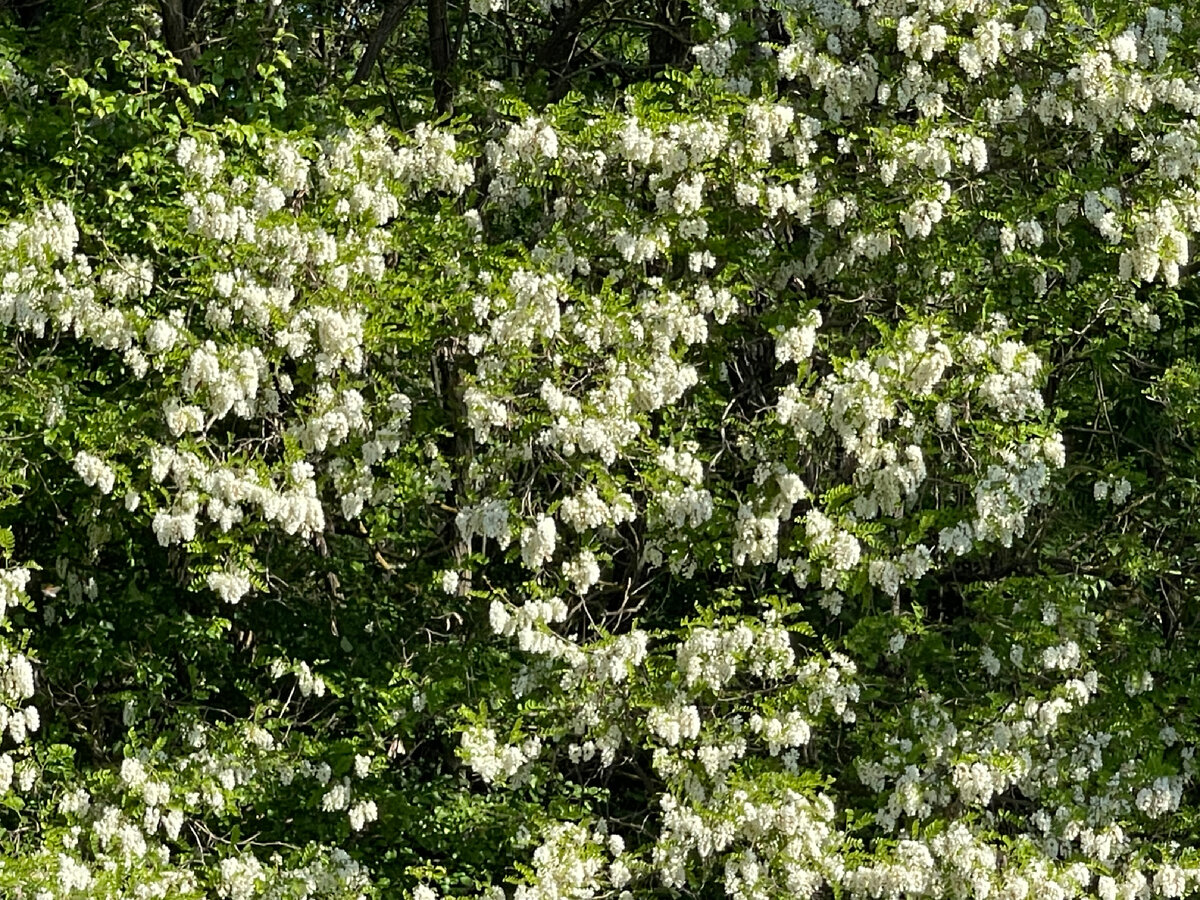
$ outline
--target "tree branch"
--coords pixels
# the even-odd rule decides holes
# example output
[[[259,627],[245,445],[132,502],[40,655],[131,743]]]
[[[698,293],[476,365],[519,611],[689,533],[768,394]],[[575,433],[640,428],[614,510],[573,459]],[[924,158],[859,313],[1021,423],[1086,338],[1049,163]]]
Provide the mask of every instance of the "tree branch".
[[[366,80],[391,35],[411,5],[413,0],[394,0],[385,10],[359,62],[352,80],[352,84],[360,84]]]

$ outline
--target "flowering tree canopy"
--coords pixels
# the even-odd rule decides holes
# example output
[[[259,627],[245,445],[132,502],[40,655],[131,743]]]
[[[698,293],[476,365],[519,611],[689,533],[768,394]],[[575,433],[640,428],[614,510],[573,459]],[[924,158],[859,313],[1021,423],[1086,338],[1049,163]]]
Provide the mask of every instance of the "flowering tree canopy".
[[[1200,13],[1128,0],[536,0],[145,3],[7,0],[0,20],[0,896],[26,898],[379,898],[517,900],[920,898],[1145,900],[1200,895],[1200,553],[1200,304],[1188,241],[1200,228]]]

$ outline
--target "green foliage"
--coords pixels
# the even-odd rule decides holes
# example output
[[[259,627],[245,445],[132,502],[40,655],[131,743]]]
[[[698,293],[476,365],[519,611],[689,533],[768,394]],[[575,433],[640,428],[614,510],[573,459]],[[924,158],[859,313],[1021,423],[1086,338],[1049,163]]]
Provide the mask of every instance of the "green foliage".
[[[1200,330],[1188,243],[1197,227],[1196,17],[1137,4],[715,4],[449,5],[46,2],[0,6],[0,741],[0,896],[327,897],[465,895],[626,900],[636,892],[703,897],[1168,897],[1196,891],[1200,490]]]

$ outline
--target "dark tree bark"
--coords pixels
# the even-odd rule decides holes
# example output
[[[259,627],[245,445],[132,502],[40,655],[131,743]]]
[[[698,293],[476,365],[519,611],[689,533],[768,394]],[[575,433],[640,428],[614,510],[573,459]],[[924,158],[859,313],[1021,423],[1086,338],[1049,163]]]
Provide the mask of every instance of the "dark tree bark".
[[[190,82],[195,83],[197,79],[194,64],[196,53],[196,47],[190,36],[188,10],[195,11],[196,2],[188,2],[185,8],[185,0],[162,0],[163,38],[168,50],[180,61],[179,69],[181,76]]]
[[[427,0],[427,14],[429,37],[430,61],[433,79],[433,91],[436,110],[441,115],[452,111],[453,85],[450,76],[452,61],[450,33],[447,20],[447,7],[446,0]]]
[[[568,73],[572,59],[578,49],[581,27],[585,17],[599,4],[592,0],[577,3],[573,0],[566,0],[561,4],[553,7],[550,16],[553,26],[550,36],[538,49],[535,55],[537,65],[548,72],[552,81],[562,80]]]
[[[39,25],[46,15],[49,0],[0,0],[0,9],[12,9],[17,21],[22,28],[31,28]]]
[[[691,49],[690,28],[691,11],[687,3],[680,0],[663,0],[658,5],[655,26],[648,36],[648,54],[651,67],[657,69],[683,64],[687,59]]]
[[[358,84],[366,80],[390,37],[412,4],[412,0],[393,0],[385,10],[365,49],[357,67],[352,82]]]

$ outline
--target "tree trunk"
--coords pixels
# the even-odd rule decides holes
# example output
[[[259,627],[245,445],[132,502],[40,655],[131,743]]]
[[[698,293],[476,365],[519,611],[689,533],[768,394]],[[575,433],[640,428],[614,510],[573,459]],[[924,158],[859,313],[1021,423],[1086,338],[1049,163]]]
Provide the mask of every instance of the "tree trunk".
[[[190,82],[195,83],[197,79],[193,63],[196,53],[196,48],[189,35],[187,14],[184,5],[184,0],[162,0],[163,39],[168,49],[179,61],[180,75]]]
[[[687,61],[691,49],[690,28],[691,10],[687,3],[679,0],[663,0],[658,4],[655,26],[648,36],[648,53],[650,66],[656,70],[673,65],[681,65]]]
[[[433,91],[436,110],[441,115],[452,111],[453,87],[450,77],[450,70],[452,65],[450,35],[447,20],[447,9],[446,0],[427,0],[427,14],[429,33],[430,59],[433,81]]]
[[[12,9],[20,26],[24,28],[31,28],[40,24],[45,17],[48,5],[48,0],[0,0],[0,9]]]
[[[412,0],[394,0],[385,10],[378,25],[372,35],[356,69],[352,82],[358,84],[366,80],[388,40],[411,5]]]

